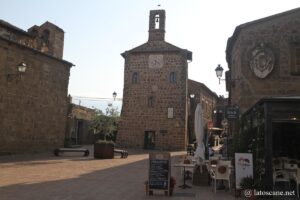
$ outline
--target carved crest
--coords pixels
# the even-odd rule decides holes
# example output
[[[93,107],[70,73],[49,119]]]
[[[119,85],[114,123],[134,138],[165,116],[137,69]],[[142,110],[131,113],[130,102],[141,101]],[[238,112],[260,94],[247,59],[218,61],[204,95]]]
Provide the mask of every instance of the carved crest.
[[[250,63],[250,67],[253,73],[259,78],[264,78],[271,73],[274,67],[274,55],[271,49],[264,46],[263,42],[262,44],[254,49],[251,54]]]

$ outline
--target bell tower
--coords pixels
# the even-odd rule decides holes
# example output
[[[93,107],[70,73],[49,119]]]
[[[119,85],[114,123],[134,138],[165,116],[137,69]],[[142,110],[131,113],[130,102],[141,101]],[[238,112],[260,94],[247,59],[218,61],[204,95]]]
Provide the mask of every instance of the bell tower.
[[[152,10],[150,11],[149,22],[149,41],[164,41],[165,33],[165,10]]]
[[[118,127],[117,145],[123,147],[168,150],[182,150],[186,148],[187,140],[187,89],[188,63],[191,59],[192,52],[175,46],[165,41],[165,25],[166,15],[165,10],[151,10],[149,18],[149,37],[147,42],[121,54],[125,60],[124,71],[123,103],[121,113],[121,120]]]

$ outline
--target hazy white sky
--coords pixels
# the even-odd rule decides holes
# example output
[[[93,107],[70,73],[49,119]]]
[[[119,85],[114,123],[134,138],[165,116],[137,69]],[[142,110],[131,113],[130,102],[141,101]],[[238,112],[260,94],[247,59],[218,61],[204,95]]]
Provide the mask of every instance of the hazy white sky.
[[[214,70],[219,63],[226,69],[225,51],[227,40],[232,34],[236,26],[251,21],[295,8],[300,7],[300,0],[194,0],[63,0],[0,0],[0,18],[16,26],[25,30],[34,25],[40,25],[47,21],[54,23],[65,31],[64,59],[75,64],[71,71],[69,86],[69,93],[76,96],[111,97],[114,91],[118,92],[118,97],[122,97],[123,89],[124,61],[120,54],[146,42],[148,38],[148,19],[150,10],[158,9],[157,5],[161,4],[160,9],[166,9],[166,41],[171,43],[181,48],[187,49],[193,52],[193,61],[189,65],[189,78],[203,83],[219,95],[226,95],[224,82],[219,85]]]

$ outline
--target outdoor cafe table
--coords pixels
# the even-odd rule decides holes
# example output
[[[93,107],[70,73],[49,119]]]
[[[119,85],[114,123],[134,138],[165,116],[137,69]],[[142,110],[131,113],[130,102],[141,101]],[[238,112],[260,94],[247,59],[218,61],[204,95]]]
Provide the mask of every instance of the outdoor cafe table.
[[[185,182],[186,178],[185,180],[185,169],[188,168],[194,168],[195,166],[195,164],[188,164],[180,163],[172,165],[175,167],[179,167],[183,168],[183,185],[178,186],[181,187],[183,189],[187,188],[191,188],[191,186],[187,185]]]

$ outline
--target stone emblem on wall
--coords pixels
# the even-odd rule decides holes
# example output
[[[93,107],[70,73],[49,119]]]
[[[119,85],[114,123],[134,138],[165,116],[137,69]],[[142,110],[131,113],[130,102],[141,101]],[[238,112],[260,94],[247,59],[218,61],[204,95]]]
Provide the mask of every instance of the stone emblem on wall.
[[[252,51],[250,59],[250,67],[252,71],[257,77],[262,79],[268,76],[272,71],[274,67],[274,55],[271,49],[267,47],[262,43]]]

